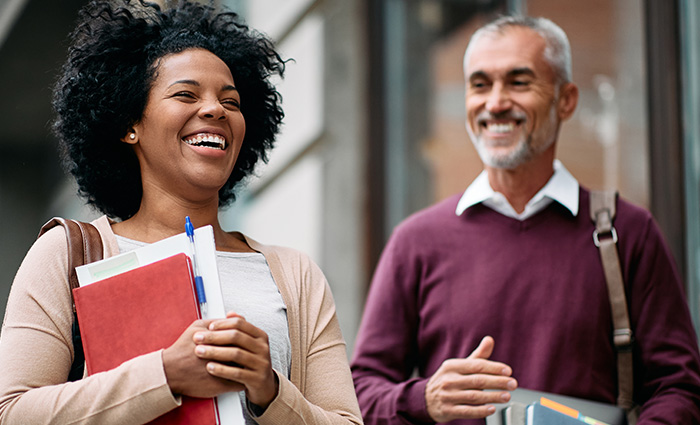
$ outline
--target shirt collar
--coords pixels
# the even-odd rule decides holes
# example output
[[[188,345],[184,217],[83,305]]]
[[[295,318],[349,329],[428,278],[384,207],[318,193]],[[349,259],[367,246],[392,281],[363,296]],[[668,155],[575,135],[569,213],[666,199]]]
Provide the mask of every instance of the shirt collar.
[[[579,206],[579,183],[570,173],[559,160],[555,160],[553,164],[554,173],[550,179],[545,185],[528,203],[528,205],[539,202],[545,197],[557,202],[565,207],[575,216],[578,214]],[[456,215],[461,215],[464,211],[472,206],[486,201],[507,202],[501,193],[496,192],[491,188],[486,171],[484,169],[466,190],[458,202],[456,210]]]

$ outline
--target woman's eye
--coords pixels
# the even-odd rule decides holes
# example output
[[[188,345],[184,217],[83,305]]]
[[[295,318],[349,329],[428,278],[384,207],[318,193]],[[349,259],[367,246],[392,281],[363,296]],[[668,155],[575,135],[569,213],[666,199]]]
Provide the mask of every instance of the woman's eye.
[[[228,107],[237,108],[241,107],[240,106],[240,102],[234,99],[226,99],[221,101],[222,104]]]
[[[192,93],[188,92],[178,92],[174,94],[173,97],[177,97],[184,98],[194,99],[194,95]]]

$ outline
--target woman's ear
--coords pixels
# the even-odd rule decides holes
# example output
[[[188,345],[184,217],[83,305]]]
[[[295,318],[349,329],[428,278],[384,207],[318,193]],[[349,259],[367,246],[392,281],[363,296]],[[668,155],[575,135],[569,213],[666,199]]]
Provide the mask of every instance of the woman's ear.
[[[126,143],[131,144],[136,144],[138,141],[138,137],[134,128],[130,128],[126,135],[121,140]]]

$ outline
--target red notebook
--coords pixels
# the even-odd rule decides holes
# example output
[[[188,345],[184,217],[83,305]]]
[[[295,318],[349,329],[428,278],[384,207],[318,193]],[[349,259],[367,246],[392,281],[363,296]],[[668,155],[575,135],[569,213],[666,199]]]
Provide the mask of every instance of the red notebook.
[[[129,359],[170,346],[192,322],[200,317],[198,302],[195,294],[193,274],[190,259],[182,253],[73,290],[88,374],[92,374],[113,369]],[[219,423],[216,400],[184,397],[181,406],[155,420],[151,424],[204,424],[211,425]]]

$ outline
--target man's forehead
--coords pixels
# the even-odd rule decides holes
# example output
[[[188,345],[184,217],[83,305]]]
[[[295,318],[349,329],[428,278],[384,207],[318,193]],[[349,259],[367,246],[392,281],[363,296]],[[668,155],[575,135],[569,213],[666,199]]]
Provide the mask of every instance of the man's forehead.
[[[540,34],[531,29],[524,27],[515,26],[505,28],[497,32],[489,32],[482,35],[473,44],[470,48],[465,70],[468,76],[474,72],[493,72],[497,71],[508,72],[514,69],[534,68],[536,63],[544,60],[545,41]]]

